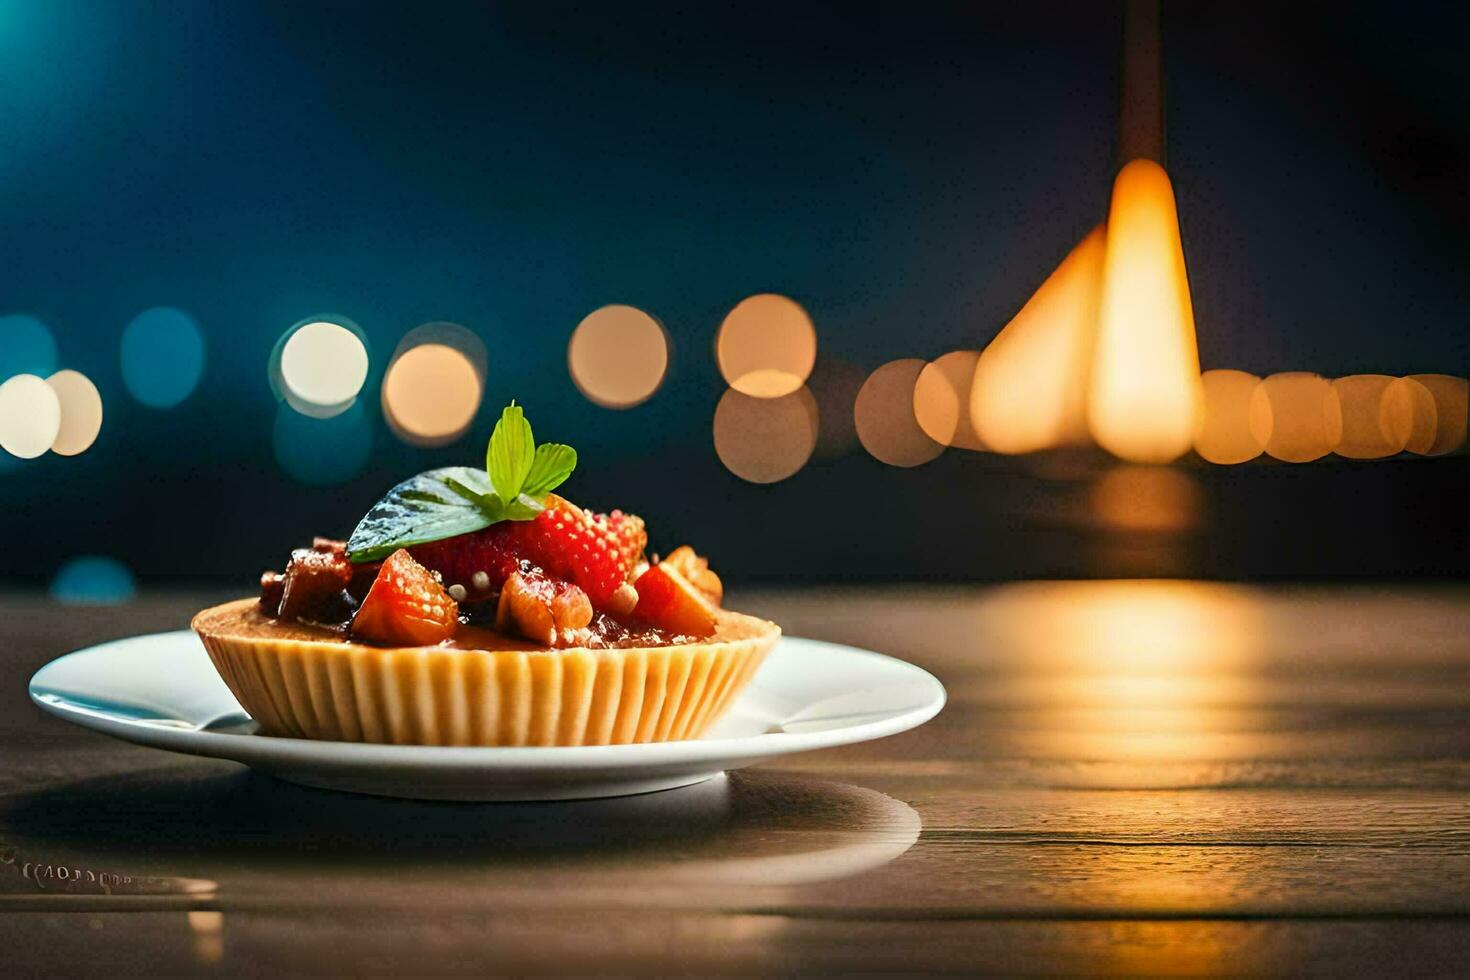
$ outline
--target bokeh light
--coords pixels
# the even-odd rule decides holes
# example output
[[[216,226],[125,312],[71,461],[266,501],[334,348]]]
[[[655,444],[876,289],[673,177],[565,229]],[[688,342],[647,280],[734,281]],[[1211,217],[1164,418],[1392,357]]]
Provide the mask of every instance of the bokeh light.
[[[1105,226],[1099,226],[1080,242],[982,353],[976,366],[971,397],[972,422],[979,440],[990,450],[1015,455],[1087,441],[1086,401],[1106,244]]]
[[[1330,416],[1336,413],[1336,395],[1330,382],[1319,375],[1309,372],[1283,372],[1264,378],[1252,393],[1249,415],[1251,431],[1269,456],[1287,462],[1308,462],[1329,454],[1333,448]]]
[[[339,485],[352,479],[366,466],[372,451],[372,426],[364,405],[359,401],[345,411],[328,418],[318,418],[302,414],[283,404],[278,408],[273,433],[273,448],[278,463],[285,472],[298,481],[315,486]]]
[[[131,394],[140,402],[153,408],[168,408],[177,405],[192,393],[200,381],[204,367],[205,351],[203,336],[194,320],[182,311],[167,307],[156,307],[140,313],[125,328],[121,342],[121,365],[124,383]]]
[[[55,601],[70,604],[116,604],[130,601],[136,596],[136,586],[133,574],[122,562],[112,557],[92,555],[70,559],[58,571],[51,582],[50,595]]]
[[[1374,459],[1395,455],[1405,450],[1413,427],[1414,400],[1410,384],[1387,375],[1355,375],[1335,379],[1332,383],[1335,397],[1327,402],[1327,438],[1336,454],[1351,459]]]
[[[914,409],[914,393],[918,378],[927,363],[920,359],[899,359],[885,364],[871,374],[860,390],[854,408],[855,424],[859,439],[869,454],[883,463],[899,467],[915,467],[931,461],[942,453],[945,447],[927,435],[916,419]]]
[[[35,458],[47,452],[56,440],[61,426],[61,406],[56,391],[42,378],[29,374],[19,374],[0,384],[0,447],[12,455],[24,459]]]
[[[757,397],[776,398],[797,391],[809,378],[815,362],[817,345],[815,328],[806,311],[792,299],[778,294],[759,294],[747,298],[735,306],[725,318],[717,334],[716,353],[721,373],[730,386],[743,393]]]
[[[713,436],[716,452],[723,464],[736,476],[753,483],[774,483],[792,476],[808,462],[816,444],[819,426],[817,403],[809,390],[804,387],[780,398],[757,398],[729,388],[722,397],[714,414]]]
[[[74,456],[86,451],[93,444],[99,433],[103,418],[103,408],[100,393],[88,377],[74,370],[63,370],[50,376],[46,382],[56,393],[60,408],[60,421],[58,433],[50,448],[59,455]]]
[[[369,372],[370,358],[364,335],[356,325],[340,318],[314,318],[295,325],[284,334],[272,354],[270,372],[273,391],[300,413],[319,418],[329,418],[344,411],[352,405],[365,384]]]
[[[1185,453],[1192,445],[1201,398],[1199,366],[1193,312],[1172,185],[1164,169],[1151,160],[1137,159],[1124,166],[1115,180],[1106,231],[1107,245],[1088,404],[1088,425],[1093,436],[1104,449],[1125,460],[1143,463],[1168,463]]]
[[[1406,379],[1423,386],[1433,400],[1435,412],[1433,439],[1420,439],[1410,446],[1411,451],[1424,455],[1440,455],[1458,450],[1465,444],[1467,433],[1467,411],[1470,407],[1470,381],[1462,377],[1440,374],[1414,374]]]
[[[979,352],[961,350],[948,353],[926,365],[920,372],[914,387],[914,414],[919,425],[930,438],[946,446],[969,450],[978,450],[984,448],[972,424],[971,411],[971,395]]]
[[[403,339],[385,374],[381,395],[384,415],[395,434],[404,441],[417,446],[441,446],[452,442],[464,434],[472,424],[481,402],[486,379],[486,358],[484,346],[468,329],[453,323],[430,323],[414,329]]]
[[[1425,385],[1409,377],[1396,380],[1406,388],[1410,409],[1409,435],[1405,443],[1405,451],[1423,455],[1433,447],[1438,429],[1438,410],[1433,395]]]
[[[1103,525],[1114,530],[1143,533],[1177,533],[1194,527],[1200,523],[1203,509],[1202,493],[1195,479],[1186,471],[1173,467],[1123,464],[1110,467],[1090,489],[1088,498],[1091,509]]]
[[[627,409],[642,403],[656,392],[664,380],[669,365],[669,339],[661,323],[648,313],[631,306],[615,304],[602,307],[585,317],[574,330],[568,345],[568,370],[576,386],[589,401],[606,408]]]
[[[1247,372],[1225,369],[1215,369],[1203,373],[1201,377],[1203,405],[1194,442],[1195,451],[1205,460],[1219,464],[1238,464],[1258,457],[1263,452],[1263,442],[1251,428],[1250,411],[1252,396],[1262,379]]]
[[[57,369],[57,347],[49,329],[37,318],[24,314],[10,314],[0,318],[0,382],[18,374],[49,375]]]

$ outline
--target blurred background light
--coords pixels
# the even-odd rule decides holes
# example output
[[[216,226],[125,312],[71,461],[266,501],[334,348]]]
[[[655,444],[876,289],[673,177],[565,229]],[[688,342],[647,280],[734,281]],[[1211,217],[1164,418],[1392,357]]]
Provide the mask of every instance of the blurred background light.
[[[1176,533],[1190,529],[1199,523],[1203,510],[1202,491],[1191,474],[1181,469],[1162,466],[1122,464],[1110,467],[1091,487],[1088,497],[1091,508],[1100,523],[1112,530],[1143,533]]]
[[[914,393],[918,378],[927,363],[920,359],[898,359],[883,365],[870,375],[859,392],[854,409],[855,426],[860,441],[869,454],[883,463],[899,467],[915,467],[931,461],[942,453],[945,447],[925,433],[914,413]]]
[[[1251,428],[1250,411],[1252,397],[1260,382],[1260,377],[1242,371],[1226,369],[1214,369],[1201,374],[1202,404],[1198,428],[1194,440],[1194,448],[1203,459],[1216,464],[1238,464],[1258,457],[1263,452],[1263,442]]]
[[[926,365],[920,372],[914,387],[914,415],[922,430],[932,439],[948,447],[970,450],[978,450],[984,448],[972,424],[971,395],[979,353],[975,351],[961,350],[948,353]]]
[[[1431,440],[1420,440],[1409,447],[1414,452],[1424,455],[1440,455],[1460,449],[1466,441],[1467,429],[1467,411],[1470,407],[1470,382],[1465,378],[1441,374],[1414,374],[1406,378],[1424,387],[1433,401],[1435,410],[1434,434]]]
[[[1351,459],[1374,459],[1395,455],[1405,450],[1412,431],[1414,407],[1412,384],[1387,375],[1354,375],[1335,379],[1332,383],[1335,397],[1327,403],[1327,438],[1336,454]]]
[[[92,555],[71,558],[58,570],[51,583],[50,594],[55,601],[70,604],[117,604],[132,600],[137,592],[133,574],[125,564],[112,557]]]
[[[401,342],[384,376],[381,394],[384,417],[396,435],[404,441],[417,446],[440,446],[453,442],[469,429],[481,404],[486,378],[486,355],[483,343],[472,333],[458,324],[438,322],[415,327]]]
[[[1082,240],[1042,284],[1022,308],[982,352],[976,365],[971,398],[971,417],[978,439],[990,450],[1009,454],[1026,453],[1087,440],[1086,402],[1106,243],[1105,226],[1099,226]]]
[[[802,387],[786,395],[773,398],[756,397],[728,388],[716,408],[713,425],[713,439],[717,455],[730,472],[751,483],[774,483],[794,475],[809,461],[817,442],[819,419],[816,400],[807,388]]]
[[[0,384],[0,447],[12,455],[24,459],[36,458],[48,451],[57,438],[61,423],[61,406],[56,391],[41,378],[30,374],[18,374]]]
[[[1192,446],[1200,400],[1199,367],[1193,312],[1172,185],[1164,169],[1152,161],[1140,158],[1125,165],[1115,180],[1106,231],[1106,252],[1088,408],[1089,430],[1100,445],[1118,457],[1135,462],[1160,463],[1175,460]]]
[[[716,342],[717,358],[722,375],[733,389],[755,397],[776,398],[795,392],[808,380],[815,362],[817,345],[815,328],[807,312],[794,300],[778,294],[757,294],[744,299],[729,312],[719,329]]]
[[[589,401],[606,408],[625,409],[641,404],[656,392],[664,380],[669,365],[669,338],[661,323],[647,312],[631,306],[614,304],[593,311],[578,324],[569,340],[567,354],[568,370],[576,386]]]
[[[1438,412],[1433,395],[1425,385],[1410,377],[1398,379],[1406,388],[1410,405],[1410,417],[1409,434],[1405,444],[1405,451],[1423,455],[1433,448],[1438,428]]]
[[[273,391],[299,412],[318,418],[328,418],[344,411],[352,405],[366,381],[370,365],[368,347],[359,327],[347,320],[314,318],[295,325],[283,335],[272,354],[270,376]]]
[[[99,392],[89,378],[79,372],[67,369],[56,373],[45,380],[55,392],[59,401],[60,417],[58,432],[50,448],[59,455],[76,456],[91,447],[99,433],[103,418],[103,407]]]
[[[10,314],[0,318],[0,382],[18,374],[48,375],[56,370],[57,350],[53,336],[47,327],[35,317],[24,314]]]
[[[1308,462],[1326,455],[1333,450],[1332,416],[1336,414],[1336,395],[1330,382],[1319,375],[1309,372],[1282,372],[1266,377],[1252,392],[1249,416],[1251,431],[1269,456],[1287,462]]]
[[[284,403],[278,407],[273,432],[273,446],[276,459],[283,471],[300,482],[315,486],[339,485],[352,479],[366,466],[372,451],[372,425],[364,404],[357,402],[341,413],[327,418],[319,418],[301,414]]]
[[[124,330],[121,342],[121,367],[125,386],[139,402],[154,408],[168,408],[179,404],[193,392],[201,379],[205,360],[205,347],[203,337],[195,321],[183,311],[167,307],[155,307],[138,314]]]

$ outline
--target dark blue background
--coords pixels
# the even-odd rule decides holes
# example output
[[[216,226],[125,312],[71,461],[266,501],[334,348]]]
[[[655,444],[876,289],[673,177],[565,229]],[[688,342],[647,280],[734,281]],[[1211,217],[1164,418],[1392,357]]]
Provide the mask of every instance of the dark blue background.
[[[312,532],[342,533],[389,483],[427,466],[478,460],[492,415],[513,396],[525,404],[541,435],[577,444],[584,463],[568,492],[588,504],[645,512],[664,547],[693,538],[737,577],[950,577],[1178,570],[1175,564],[1118,567],[1089,550],[1088,531],[1034,517],[1078,479],[992,458],[952,454],[917,472],[890,471],[859,453],[813,465],[783,486],[752,488],[722,471],[707,435],[721,385],[710,347],[726,310],[753,291],[787,292],[812,312],[823,356],[871,369],[886,360],[983,346],[1104,211],[1114,158],[1121,11],[1116,4],[617,4],[92,2],[0,0],[0,313],[30,312],[54,331],[63,365],[97,382],[108,414],[98,443],[84,456],[0,464],[0,575],[41,582],[70,554],[117,554],[146,577],[249,576]],[[1178,194],[1204,367],[1356,373],[1466,372],[1470,276],[1470,70],[1454,5],[1166,4],[1169,165]],[[1219,574],[1462,571],[1464,459],[1196,471],[1210,509],[1186,570]],[[374,421],[373,454],[363,473],[336,490],[303,489],[279,469],[271,444],[277,409],[265,376],[272,345],[300,318],[328,312],[351,317],[369,335],[374,361],[363,409]],[[431,452],[400,445],[380,423],[375,386],[399,336],[431,319],[463,323],[486,341],[490,377],[481,424],[457,446]],[[630,302],[660,316],[675,342],[674,370],[656,398],[631,412],[608,412],[583,401],[565,373],[565,341],[582,315],[607,302]],[[134,314],[159,304],[188,310],[207,337],[205,380],[181,407],[161,412],[133,402],[120,383],[117,339]]]

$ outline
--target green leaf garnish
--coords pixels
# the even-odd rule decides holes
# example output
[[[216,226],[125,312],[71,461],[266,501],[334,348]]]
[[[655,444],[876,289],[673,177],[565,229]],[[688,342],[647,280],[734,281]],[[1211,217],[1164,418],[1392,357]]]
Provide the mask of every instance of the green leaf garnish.
[[[541,497],[564,482],[575,468],[577,461],[577,452],[571,447],[563,444],[549,443],[536,446],[533,462],[521,492],[530,497]]]
[[[394,487],[361,520],[348,541],[348,556],[353,563],[380,560],[396,550],[476,531],[505,520],[530,521],[545,509],[545,496],[570,477],[578,458],[572,447],[553,443],[537,446],[522,409],[513,402],[504,411],[491,436],[486,456],[487,468],[449,467],[424,472]]]
[[[488,445],[486,469],[496,492],[502,501],[512,500],[522,491],[534,460],[535,444],[531,427],[524,417],[521,407],[512,402],[503,412],[494,429]]]
[[[472,500],[464,495],[461,488],[493,495],[486,472],[469,467],[449,467],[422,473],[396,486],[367,513],[353,532],[348,543],[349,558],[355,562],[373,561],[386,557],[396,550],[479,530],[495,522],[495,516],[484,507],[480,497]]]

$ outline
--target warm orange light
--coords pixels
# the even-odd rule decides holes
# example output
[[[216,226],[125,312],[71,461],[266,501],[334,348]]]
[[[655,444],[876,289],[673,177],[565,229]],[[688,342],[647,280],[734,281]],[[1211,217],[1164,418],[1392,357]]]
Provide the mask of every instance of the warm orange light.
[[[914,415],[921,429],[933,440],[946,446],[969,450],[984,449],[974,430],[970,413],[971,393],[978,354],[974,351],[960,350],[950,352],[931,362],[921,370],[914,387]]]
[[[664,381],[669,359],[669,341],[663,326],[652,315],[632,306],[614,304],[602,307],[586,316],[574,330],[568,346],[568,369],[574,383],[588,400],[604,408],[625,409],[641,404],[652,396]]]
[[[1354,375],[1336,379],[1331,383],[1337,398],[1329,400],[1327,410],[1327,437],[1337,455],[1354,459],[1375,459],[1394,455],[1404,451],[1413,432],[1415,403],[1414,388],[1423,388],[1416,383],[1384,375]]]
[[[1247,372],[1225,369],[1205,371],[1201,378],[1203,403],[1194,443],[1196,452],[1207,461],[1220,464],[1235,464],[1254,459],[1262,453],[1264,443],[1250,427],[1250,409],[1252,397],[1261,379]]]
[[[1106,246],[1105,226],[1097,227],[1077,245],[1010,322],[983,351],[976,366],[970,405],[973,428],[986,448],[1009,454],[1025,453],[1082,441],[1087,434],[1085,403]]]
[[[1115,180],[1109,215],[1098,328],[1089,394],[1088,423],[1094,439],[1112,454],[1134,462],[1171,462],[1191,447],[1201,398],[1194,320],[1172,186],[1162,166],[1140,158],[1126,165]]]
[[[744,394],[762,398],[777,398],[793,393],[802,387],[813,370],[817,346],[815,328],[807,312],[794,300],[778,294],[758,294],[741,301],[726,317],[717,334],[716,353],[720,369],[727,383]]]
[[[481,378],[470,358],[460,350],[444,344],[428,343],[407,349],[393,361],[385,376],[382,387],[382,402],[385,418],[395,433],[407,443],[424,446],[446,445],[460,437],[470,426],[479,407],[483,390]]]
[[[1149,533],[1174,533],[1190,529],[1199,523],[1203,507],[1199,486],[1191,475],[1176,468],[1119,464],[1113,466],[1094,484],[1089,493],[1089,504],[1102,525],[1109,530]]]
[[[1438,455],[1458,450],[1467,440],[1467,407],[1470,403],[1470,383],[1465,378],[1440,374],[1415,374],[1405,379],[1422,386],[1434,402],[1433,437],[1412,439],[1409,450],[1424,455]],[[1416,421],[1416,430],[1424,423]]]
[[[716,453],[727,469],[740,478],[753,483],[775,483],[794,475],[808,462],[816,445],[819,423],[817,402],[805,386],[780,398],[757,398],[729,388],[716,407],[713,425],[713,436]]]
[[[1331,383],[1319,375],[1309,372],[1282,372],[1266,377],[1252,392],[1249,414],[1249,427],[1268,455],[1285,462],[1300,463],[1315,460],[1332,451],[1340,430],[1336,392]]]
[[[929,462],[944,452],[945,447],[928,436],[920,426],[914,414],[914,392],[918,377],[927,363],[920,359],[900,359],[886,363],[872,373],[860,389],[854,405],[855,427],[860,441],[869,454],[881,462],[896,467],[914,467]]]

